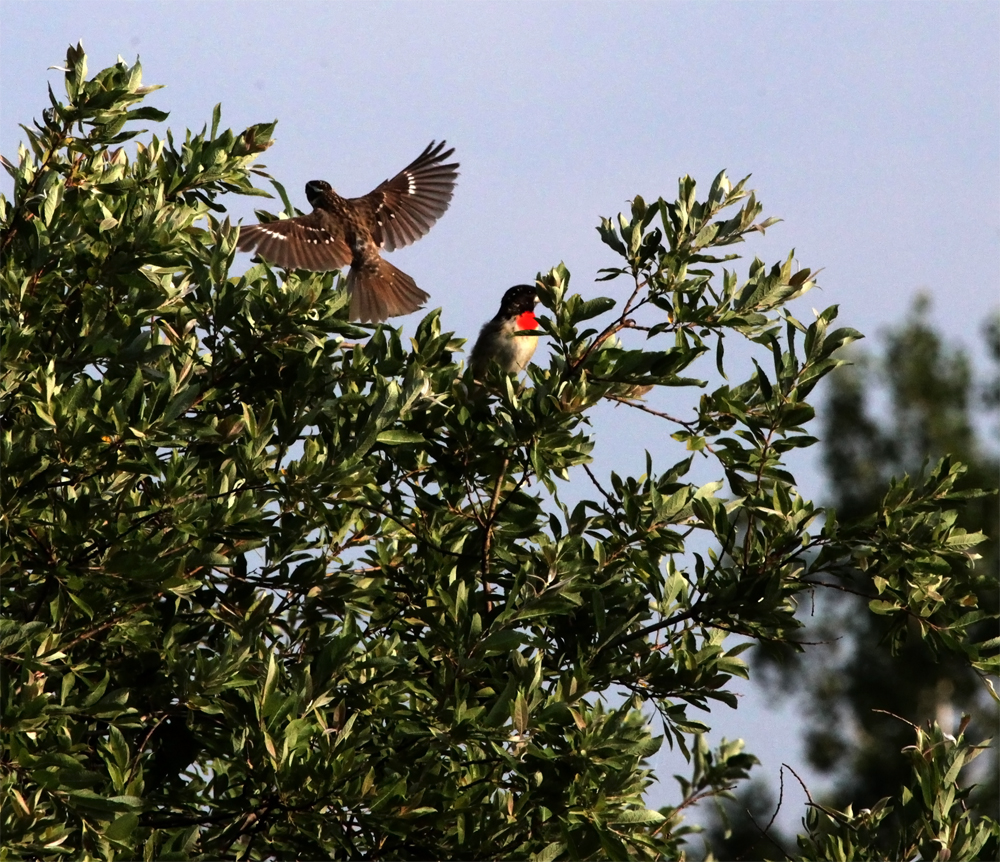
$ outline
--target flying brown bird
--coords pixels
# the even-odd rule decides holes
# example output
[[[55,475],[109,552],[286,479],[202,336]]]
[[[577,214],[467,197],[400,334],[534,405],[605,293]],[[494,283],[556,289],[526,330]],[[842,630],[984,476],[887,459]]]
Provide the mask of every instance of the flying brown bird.
[[[314,210],[308,215],[241,227],[237,248],[244,252],[256,251],[261,257],[284,268],[323,271],[339,269],[351,264],[346,286],[350,295],[350,317],[354,320],[379,322],[391,316],[406,315],[421,307],[430,296],[416,285],[412,278],[380,257],[380,252],[405,247],[425,235],[450,205],[459,163],[443,163],[455,150],[444,150],[445,144],[432,141],[419,157],[391,179],[385,181],[368,194],[358,198],[341,198],[326,181],[312,180],[306,184],[305,193]]]

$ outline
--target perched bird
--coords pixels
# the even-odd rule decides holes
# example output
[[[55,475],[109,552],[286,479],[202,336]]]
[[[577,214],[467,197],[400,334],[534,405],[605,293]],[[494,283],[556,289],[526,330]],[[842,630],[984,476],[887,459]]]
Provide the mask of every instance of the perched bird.
[[[425,235],[448,208],[458,173],[459,163],[444,163],[455,149],[444,150],[445,140],[438,144],[432,141],[418,158],[392,178],[361,198],[341,198],[325,180],[308,181],[304,190],[313,211],[306,215],[272,222],[241,227],[238,243],[239,251],[256,251],[261,257],[281,267],[320,271],[339,269],[350,264],[347,286],[350,296],[350,318],[376,322],[415,311],[430,297],[410,277],[380,257],[380,250],[391,251],[408,245]]]
[[[518,335],[518,331],[537,330],[539,325],[533,312],[538,300],[535,287],[530,285],[517,285],[505,291],[498,313],[483,326],[471,353],[471,365],[475,377],[480,379],[491,365],[495,364],[505,373],[515,373],[524,369],[530,360],[536,348],[538,340],[538,335]]]

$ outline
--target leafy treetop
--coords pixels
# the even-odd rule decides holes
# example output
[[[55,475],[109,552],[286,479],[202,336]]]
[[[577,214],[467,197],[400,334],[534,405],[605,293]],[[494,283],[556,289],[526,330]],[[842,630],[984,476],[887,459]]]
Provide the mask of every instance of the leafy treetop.
[[[874,516],[846,524],[799,496],[783,456],[811,444],[809,395],[857,332],[832,328],[835,306],[802,324],[786,307],[815,283],[791,256],[771,268],[755,259],[742,280],[719,250],[768,227],[753,193],[720,173],[702,201],[686,176],[675,202],[633,200],[631,213],[598,228],[620,263],[603,274],[629,286],[617,297],[580,298],[562,264],[539,278],[550,363],[476,387],[454,358],[462,343],[430,312],[405,347],[397,329],[350,324],[340,275],[274,271],[262,264],[231,276],[236,234],[218,199],[225,193],[254,194],[251,161],[269,145],[273,124],[220,132],[219,109],[202,133],[140,142],[130,122],[165,118],[146,106],[139,67],[120,62],[88,79],[82,48],[67,52],[65,104],[54,98],[19,154],[12,201],[0,201],[2,224],[2,604],[4,834],[11,858],[441,858],[682,857],[688,832],[683,809],[744,779],[755,760],[735,741],[711,750],[696,712],[716,701],[737,706],[730,682],[748,671],[725,635],[793,642],[796,603],[814,589],[835,588],[847,567],[869,573],[870,610],[894,620],[894,644],[910,633],[985,670],[996,645],[970,642],[965,633],[978,612],[969,576],[951,569],[979,540],[957,528],[949,508],[960,466],[945,458],[923,478],[897,480]],[[656,414],[669,432],[641,477],[597,476],[590,468],[592,411],[606,399]],[[919,761],[932,789],[903,798],[914,830],[945,847],[973,848],[996,824],[970,824],[953,787],[956,757]],[[864,856],[866,837],[851,813],[815,811],[806,828],[804,855]],[[673,806],[651,812],[642,799],[653,778],[645,760],[666,740],[691,761]],[[744,381],[711,389],[687,374],[711,350],[721,372],[725,339],[748,340],[758,352]],[[688,413],[675,418],[636,399],[664,385],[692,395]],[[711,458],[719,478],[699,487],[686,479],[694,458]],[[567,483],[585,481],[597,492],[571,508],[560,501]],[[626,349],[628,333],[645,333],[649,347]]]

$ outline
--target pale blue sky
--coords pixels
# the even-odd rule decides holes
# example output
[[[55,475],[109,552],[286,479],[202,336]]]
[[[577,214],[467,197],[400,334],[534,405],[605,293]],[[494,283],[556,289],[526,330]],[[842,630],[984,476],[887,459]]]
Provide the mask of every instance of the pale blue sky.
[[[347,196],[362,194],[412,160],[431,139],[447,138],[463,166],[452,207],[424,240],[390,258],[431,294],[430,307],[444,306],[443,326],[471,340],[507,287],[565,260],[580,293],[616,295],[616,283],[593,284],[597,269],[615,262],[593,230],[599,219],[625,209],[633,195],[674,197],[678,177],[688,172],[706,186],[721,168],[735,180],[749,173],[768,214],[785,219],[762,239],[734,250],[774,263],[794,247],[801,265],[824,269],[821,290],[798,301],[796,315],[839,302],[842,322],[873,336],[902,317],[919,289],[932,293],[935,319],[948,335],[977,350],[981,324],[998,302],[1000,123],[1000,4],[993,2],[404,3],[264,2],[3,2],[0,38],[0,151],[13,158],[21,129],[47,105],[45,83],[62,93],[61,76],[46,67],[61,64],[67,45],[82,39],[93,71],[140,54],[147,82],[168,85],[148,102],[171,113],[171,128],[202,127],[217,101],[230,128],[277,119],[276,143],[261,160],[303,209],[305,181],[322,177]],[[782,760],[801,765],[792,713],[770,714],[749,694],[745,710],[721,716],[713,737],[745,735],[773,779]],[[630,411],[608,409],[596,424],[609,440],[598,449],[600,467],[641,473],[642,452],[661,429]],[[806,497],[822,493],[814,462],[805,461],[800,478]],[[251,218],[256,200],[234,197],[226,201],[235,218]],[[411,331],[420,317],[397,321]]]

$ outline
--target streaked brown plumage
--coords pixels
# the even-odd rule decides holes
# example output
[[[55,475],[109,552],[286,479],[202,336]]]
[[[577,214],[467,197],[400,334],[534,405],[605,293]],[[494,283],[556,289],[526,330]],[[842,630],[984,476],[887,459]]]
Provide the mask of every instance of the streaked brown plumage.
[[[432,142],[421,155],[399,173],[362,198],[342,198],[323,180],[308,181],[305,191],[313,212],[299,217],[241,227],[238,246],[241,251],[255,251],[263,258],[281,267],[321,271],[339,269],[350,264],[347,287],[351,297],[350,312],[351,319],[376,322],[415,311],[430,297],[414,283],[411,277],[381,258],[380,252],[405,247],[425,235],[450,205],[459,163],[443,163],[455,150],[444,150],[445,142]]]

